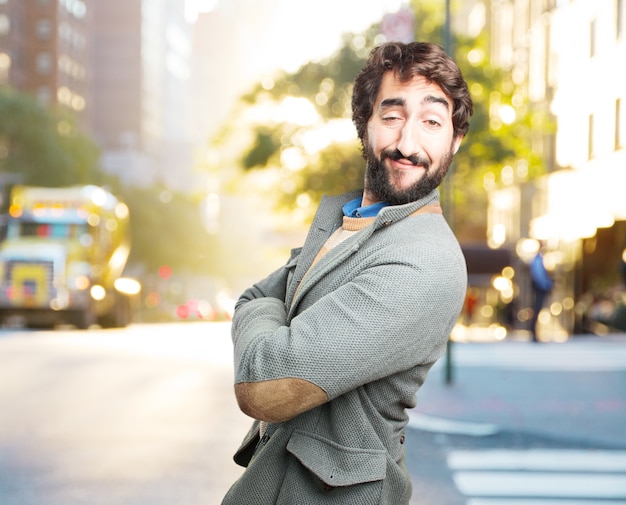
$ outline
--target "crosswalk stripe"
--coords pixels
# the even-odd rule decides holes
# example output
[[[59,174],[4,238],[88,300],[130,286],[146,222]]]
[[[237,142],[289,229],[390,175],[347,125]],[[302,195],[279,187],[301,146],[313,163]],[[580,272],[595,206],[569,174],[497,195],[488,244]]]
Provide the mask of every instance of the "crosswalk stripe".
[[[455,483],[460,492],[468,496],[481,497],[497,496],[502,497],[534,497],[547,498],[551,497],[568,498],[584,498],[621,499],[626,498],[626,480],[623,475],[571,474],[508,472],[464,471],[454,473],[453,478]]]
[[[626,472],[626,451],[570,450],[532,449],[515,451],[502,449],[480,451],[462,450],[452,451],[447,458],[449,468],[463,470],[511,470],[601,472]]]
[[[417,429],[424,431],[481,437],[493,435],[499,432],[499,426],[489,423],[478,423],[450,420],[418,413],[411,410],[408,426]]]
[[[447,456],[447,463],[452,472],[452,477],[458,490],[467,497],[466,505],[573,505],[626,504],[626,451],[583,449],[550,449],[539,448],[521,450],[499,449],[475,450],[452,450]]]
[[[493,498],[472,498],[467,501],[465,505],[601,505],[601,503],[606,503],[606,505],[622,505],[626,504],[626,501],[621,500],[617,501],[613,500],[609,502],[603,502],[599,503],[597,500],[557,499],[552,498],[547,500],[539,499],[519,499],[515,498],[511,499]]]

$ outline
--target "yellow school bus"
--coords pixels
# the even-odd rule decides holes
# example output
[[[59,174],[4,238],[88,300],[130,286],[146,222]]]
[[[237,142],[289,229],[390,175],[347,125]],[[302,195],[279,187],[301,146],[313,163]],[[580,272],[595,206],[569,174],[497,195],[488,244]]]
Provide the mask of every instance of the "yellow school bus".
[[[6,237],[0,246],[0,317],[4,324],[16,320],[28,326],[49,327],[58,324],[72,324],[83,330],[96,323],[103,327],[124,327],[131,321],[133,301],[139,295],[140,285],[136,280],[122,276],[130,250],[128,207],[104,188],[91,185],[55,188],[17,185],[11,191]]]

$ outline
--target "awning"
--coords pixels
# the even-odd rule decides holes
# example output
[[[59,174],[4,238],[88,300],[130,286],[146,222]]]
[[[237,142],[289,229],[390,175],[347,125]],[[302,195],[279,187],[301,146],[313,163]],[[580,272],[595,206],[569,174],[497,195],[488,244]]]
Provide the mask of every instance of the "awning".
[[[491,249],[486,244],[479,243],[475,244],[462,244],[461,247],[466,260],[467,267],[470,278],[470,284],[475,284],[471,280],[477,281],[482,278],[488,279],[494,275],[500,274],[503,268],[511,265],[512,252],[507,249]]]

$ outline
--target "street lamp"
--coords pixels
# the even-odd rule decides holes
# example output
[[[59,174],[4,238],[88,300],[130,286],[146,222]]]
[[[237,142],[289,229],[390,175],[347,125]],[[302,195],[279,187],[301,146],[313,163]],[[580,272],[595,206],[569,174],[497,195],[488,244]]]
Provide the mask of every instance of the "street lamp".
[[[450,165],[448,175],[444,180],[443,206],[449,221],[450,226],[454,231],[454,214],[452,210],[452,190],[453,164]],[[444,42],[444,49],[447,55],[451,56],[451,25],[450,0],[446,0],[445,5]],[[446,384],[451,384],[453,380],[452,359],[452,339],[448,338],[446,349],[445,368],[445,380]]]

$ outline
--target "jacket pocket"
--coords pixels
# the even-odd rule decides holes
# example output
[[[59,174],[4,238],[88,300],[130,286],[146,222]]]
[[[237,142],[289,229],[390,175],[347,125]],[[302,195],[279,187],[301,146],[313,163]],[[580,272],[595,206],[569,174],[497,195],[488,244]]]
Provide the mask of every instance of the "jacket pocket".
[[[240,446],[237,450],[233,458],[236,464],[245,467],[247,467],[253,456],[260,439],[259,432],[259,421],[255,420],[252,425],[249,431],[244,438]]]
[[[331,487],[342,487],[378,481],[382,481],[386,475],[386,454],[385,450],[346,447],[314,434],[300,431],[295,431],[288,442],[287,449],[301,464],[318,478],[325,485]]]

